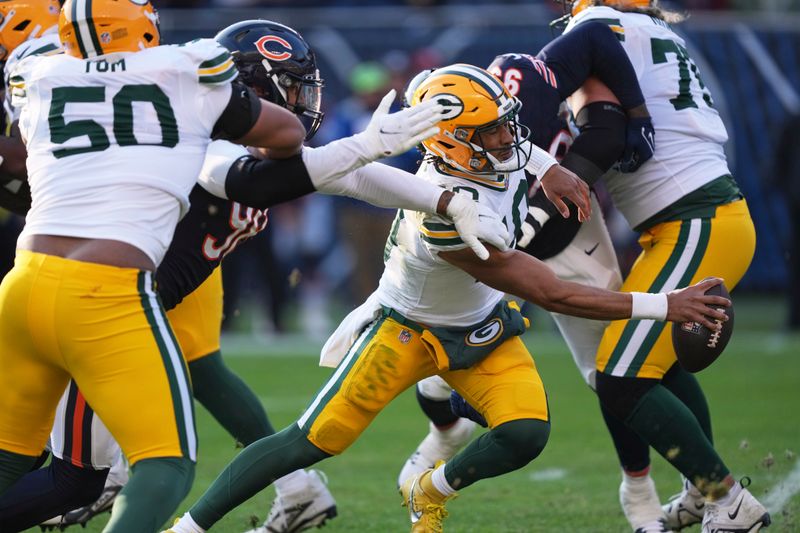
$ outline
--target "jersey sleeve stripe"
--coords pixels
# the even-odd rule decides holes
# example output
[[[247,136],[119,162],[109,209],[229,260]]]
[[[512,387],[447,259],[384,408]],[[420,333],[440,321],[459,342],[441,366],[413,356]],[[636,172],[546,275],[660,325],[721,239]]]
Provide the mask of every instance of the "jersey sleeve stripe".
[[[210,76],[200,76],[199,79],[200,83],[207,84],[222,84],[234,80],[238,75],[238,71],[235,66],[232,65],[232,67],[219,74],[214,75]]]
[[[463,242],[460,237],[450,238],[436,238],[427,236],[423,233],[422,240],[430,244],[441,247],[448,246],[458,246],[463,247]]]
[[[232,60],[231,56],[229,52],[225,51],[216,57],[201,63],[198,68],[200,70],[216,67],[225,63],[228,61]]]
[[[231,81],[238,76],[238,71],[230,56],[227,61],[219,65],[213,67],[202,69],[198,69],[198,75],[200,83],[209,84],[219,84]]]
[[[208,67],[202,67],[198,68],[198,76],[209,76],[218,74],[227,70],[234,66],[233,60],[229,57],[227,61],[217,65]]]
[[[459,235],[452,224],[432,221],[430,220],[426,220],[420,225],[419,230],[424,236],[435,238],[449,238],[458,237]]]
[[[26,57],[38,55],[48,54],[50,52],[60,51],[60,48],[54,44],[47,44],[33,51],[27,53],[20,57]]]
[[[21,76],[11,76],[8,83],[10,88],[15,89],[25,89],[25,79]]]

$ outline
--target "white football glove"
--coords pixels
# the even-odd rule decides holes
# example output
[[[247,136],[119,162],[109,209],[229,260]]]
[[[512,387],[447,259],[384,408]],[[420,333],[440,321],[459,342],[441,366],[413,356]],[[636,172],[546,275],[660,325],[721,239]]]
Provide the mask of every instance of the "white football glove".
[[[521,229],[522,234],[517,242],[517,246],[522,247],[528,246],[535,236],[541,230],[543,225],[550,219],[550,214],[538,207],[533,206],[529,206],[525,221],[523,223]]]
[[[507,250],[511,237],[505,225],[500,220],[496,213],[472,200],[471,196],[464,192],[459,192],[452,198],[447,207],[446,213],[453,221],[462,241],[470,247],[481,260],[489,259],[489,252],[481,241],[485,241],[501,251]]]
[[[429,100],[389,115],[389,110],[397,92],[393,88],[384,97],[374,112],[370,121],[365,130],[357,135],[371,160],[402,154],[438,132],[436,125],[441,121],[444,107],[434,100]]]

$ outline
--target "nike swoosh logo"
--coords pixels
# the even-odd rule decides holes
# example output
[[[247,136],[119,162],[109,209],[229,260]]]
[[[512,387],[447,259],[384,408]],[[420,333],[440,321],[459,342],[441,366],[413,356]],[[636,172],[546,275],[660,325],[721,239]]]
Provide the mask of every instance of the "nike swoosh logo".
[[[737,506],[737,507],[733,513],[729,512],[728,515],[731,520],[733,520],[737,517],[741,507],[744,498],[740,498],[739,502]]]
[[[380,128],[379,131],[381,134],[396,135],[402,133],[401,131],[393,131],[395,132],[386,131],[382,128]]]
[[[592,248],[588,250],[584,250],[585,254],[591,256],[598,247],[600,243],[596,243]]]

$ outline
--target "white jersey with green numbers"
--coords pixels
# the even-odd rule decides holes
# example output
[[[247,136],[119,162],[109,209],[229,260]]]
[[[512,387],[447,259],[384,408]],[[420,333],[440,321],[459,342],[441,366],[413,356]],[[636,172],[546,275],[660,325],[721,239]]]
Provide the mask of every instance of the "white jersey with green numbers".
[[[565,32],[582,23],[594,21],[606,24],[616,33],[635,70],[654,126],[656,149],[653,157],[632,175],[611,171],[604,178],[616,207],[623,213],[631,227],[635,227],[686,195],[719,177],[729,173],[723,146],[729,137],[696,65],[688,54],[685,41],[662,20],[643,14],[621,12],[609,7],[597,6],[588,8],[572,18]]]
[[[391,229],[385,252],[385,268],[376,293],[381,304],[397,311],[406,317],[426,325],[460,327],[472,325],[484,319],[505,294],[484,284],[438,256],[439,251],[452,251],[466,248],[450,220],[434,215],[410,211],[400,210]],[[480,178],[468,179],[442,173],[432,163],[424,162],[416,175],[453,191],[466,191],[477,201],[499,214],[512,235],[518,233],[527,210],[527,184],[524,171],[513,172],[501,181]]]
[[[17,63],[9,78],[13,106],[21,108],[19,127],[28,149],[27,169],[33,201],[22,236],[40,234],[119,240],[141,249],[158,265],[169,245],[178,220],[188,208],[188,196],[201,169],[212,129],[231,98],[231,82],[238,74],[228,51],[208,38],[179,46],[160,46],[136,52],[115,53],[91,59],[80,59],[63,54],[30,56]]]

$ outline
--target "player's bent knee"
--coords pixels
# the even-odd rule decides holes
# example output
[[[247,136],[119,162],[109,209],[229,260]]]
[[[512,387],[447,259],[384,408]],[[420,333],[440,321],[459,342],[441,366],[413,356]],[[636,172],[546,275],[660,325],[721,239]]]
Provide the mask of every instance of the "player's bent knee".
[[[148,485],[151,491],[150,498],[156,501],[161,497],[166,500],[177,498],[182,499],[190,490],[195,474],[195,462],[187,458],[181,457],[173,457],[165,458],[156,458],[142,459],[130,468],[135,476],[146,476],[149,480]]]
[[[495,442],[505,450],[504,460],[509,461],[511,468],[516,469],[523,467],[540,455],[548,442],[550,431],[550,422],[536,419],[520,419],[501,424],[492,430]]]
[[[624,377],[620,377],[598,372],[596,376],[596,392],[601,403],[613,414],[622,421],[626,420],[634,411],[636,407],[645,394],[659,383],[658,379]]]

